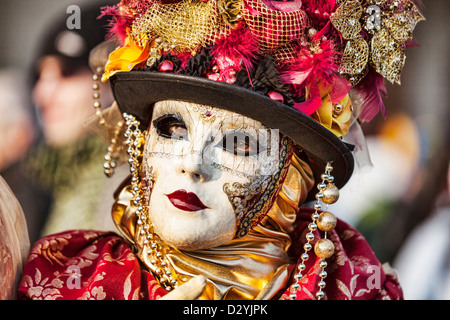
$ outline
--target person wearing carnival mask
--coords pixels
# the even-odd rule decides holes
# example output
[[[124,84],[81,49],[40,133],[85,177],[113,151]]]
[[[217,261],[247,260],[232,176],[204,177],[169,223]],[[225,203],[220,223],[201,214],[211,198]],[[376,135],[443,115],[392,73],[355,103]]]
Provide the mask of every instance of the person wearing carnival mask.
[[[111,33],[123,42],[110,54],[103,71],[103,81],[110,81],[116,102],[108,111],[98,112],[101,124],[115,112],[122,113],[114,132],[123,131],[131,176],[118,188],[111,216],[122,234],[91,231],[70,231],[47,237],[37,242],[31,252],[22,277],[18,297],[34,299],[262,299],[300,300],[309,299],[402,299],[401,288],[392,270],[380,263],[361,234],[329,212],[352,173],[354,165],[352,150],[357,147],[343,141],[344,136],[360,121],[370,121],[381,107],[382,78],[398,83],[404,60],[404,43],[411,38],[414,27],[423,17],[411,1],[382,1],[375,6],[369,1],[318,1],[265,2],[258,0],[184,1],[123,1],[103,13],[113,15]],[[120,142],[114,137],[104,166],[109,175],[120,150]],[[391,48],[385,44],[390,40],[398,45]],[[311,208],[302,205],[312,200]]]

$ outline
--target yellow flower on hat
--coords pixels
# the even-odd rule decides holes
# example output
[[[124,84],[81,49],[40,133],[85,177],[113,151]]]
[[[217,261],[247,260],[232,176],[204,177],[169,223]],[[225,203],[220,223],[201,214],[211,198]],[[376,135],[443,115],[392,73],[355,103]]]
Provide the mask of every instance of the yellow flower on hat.
[[[125,45],[117,49],[110,54],[108,61],[105,67],[105,71],[102,78],[103,82],[107,81],[111,76],[118,72],[130,71],[137,65],[147,60],[149,56],[149,43],[146,41],[142,47],[135,42],[132,37],[128,36],[125,41]]]
[[[338,103],[333,103],[331,95],[332,91],[332,86],[324,88],[320,88],[321,97],[322,101],[321,107],[314,112],[310,117],[314,119],[337,136],[340,137],[344,136],[348,131],[351,125],[352,121],[352,104],[349,96],[347,93]]]

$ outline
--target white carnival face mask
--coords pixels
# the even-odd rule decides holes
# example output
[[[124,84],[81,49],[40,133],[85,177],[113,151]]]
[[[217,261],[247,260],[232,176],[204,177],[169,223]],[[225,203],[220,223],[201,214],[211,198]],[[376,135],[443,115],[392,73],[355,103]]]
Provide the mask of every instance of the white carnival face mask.
[[[278,130],[269,130],[259,122],[238,114],[223,110],[191,103],[176,101],[163,101],[155,104],[144,153],[144,175],[154,181],[149,202],[149,215],[155,231],[167,244],[182,250],[195,250],[215,247],[246,234],[251,227],[260,220],[271,204],[271,195],[275,192],[290,159],[290,140],[279,136]]]

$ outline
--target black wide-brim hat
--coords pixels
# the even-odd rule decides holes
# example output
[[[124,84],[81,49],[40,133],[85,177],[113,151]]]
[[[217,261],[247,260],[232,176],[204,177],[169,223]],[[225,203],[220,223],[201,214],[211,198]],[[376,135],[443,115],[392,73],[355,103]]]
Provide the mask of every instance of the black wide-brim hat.
[[[384,77],[392,82],[398,81],[404,63],[399,62],[416,24],[425,19],[411,0],[404,1],[399,5],[380,4],[375,7],[383,13],[383,32],[375,32],[376,24],[367,24],[368,19],[372,14],[368,3],[340,1],[332,5],[318,1],[296,1],[288,3],[282,1],[242,0],[211,1],[177,0],[148,1],[144,0],[122,1],[117,5],[102,12],[112,16],[110,34],[121,41],[121,45],[109,57],[102,80],[110,80],[114,95],[121,111],[136,116],[145,130],[150,125],[154,103],[165,100],[178,100],[215,107],[237,113],[258,121],[270,128],[278,130],[298,144],[307,158],[318,183],[327,163],[332,162],[334,182],[338,188],[343,187],[352,175],[354,167],[353,147],[340,139],[348,132],[354,118],[368,123],[382,108],[381,95],[386,89],[381,83]],[[357,97],[354,109],[349,94],[351,88]],[[352,10],[364,13],[355,19],[351,14]],[[392,47],[386,48],[385,43],[395,43]]]
[[[110,78],[111,86],[117,103],[121,112],[134,115],[140,122],[142,129],[147,129],[151,121],[153,107],[156,102],[166,100],[178,100],[215,107],[243,115],[258,121],[270,128],[278,130],[298,144],[308,159],[317,182],[323,172],[327,162],[331,162],[333,167],[334,184],[339,188],[343,187],[352,175],[354,167],[354,159],[352,153],[352,146],[345,143],[339,138],[320,124],[306,115],[295,109],[261,94],[239,86],[188,75],[150,71],[132,71],[128,72],[119,72]]]

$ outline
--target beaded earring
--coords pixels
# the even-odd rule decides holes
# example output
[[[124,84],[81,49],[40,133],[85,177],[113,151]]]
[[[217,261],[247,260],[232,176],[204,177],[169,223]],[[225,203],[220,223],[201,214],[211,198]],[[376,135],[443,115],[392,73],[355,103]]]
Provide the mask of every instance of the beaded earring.
[[[102,105],[100,101],[100,83],[101,75],[103,71],[103,67],[98,67],[95,71],[92,78],[93,80],[93,97],[94,103],[93,101],[93,106],[95,110],[95,113],[99,120],[99,124],[104,125],[106,124],[106,121],[103,116],[101,110]]]
[[[291,286],[295,291],[299,289],[301,285],[301,280],[303,276],[302,272],[306,269],[305,263],[309,258],[308,252],[313,248],[312,243],[315,237],[313,232],[318,229],[324,233],[323,237],[314,244],[314,253],[321,259],[320,264],[321,270],[319,274],[321,279],[318,284],[319,289],[315,296],[319,301],[325,296],[324,289],[326,285],[325,280],[327,273],[325,269],[327,265],[326,259],[329,259],[334,253],[334,245],[332,241],[327,238],[327,233],[335,228],[337,221],[336,217],[332,213],[328,212],[328,205],[336,202],[339,197],[339,189],[333,184],[334,178],[331,174],[333,168],[331,163],[327,163],[325,171],[321,176],[322,181],[317,186],[318,192],[315,197],[317,201],[313,205],[315,211],[312,215],[312,221],[308,226],[309,231],[306,235],[306,242],[304,245],[304,252],[301,256],[302,261],[298,267],[298,273],[294,275],[295,283]],[[294,300],[298,297],[294,291],[290,296],[290,300]],[[322,208],[321,201],[326,205],[325,211],[318,213]]]
[[[150,199],[150,195],[156,176],[151,172],[151,168],[148,169],[147,176],[142,177],[142,173],[141,166],[145,141],[145,136],[139,128],[140,123],[136,120],[134,116],[124,113],[123,115],[127,128],[125,135],[128,148],[127,150],[129,157],[128,161],[130,165],[132,201],[136,209],[135,213],[137,217],[137,229],[138,231],[136,241],[138,243],[142,243],[142,249],[144,253],[144,259],[150,269],[156,276],[163,287],[168,291],[170,291],[177,286],[176,274],[171,269],[165,257],[166,247],[158,236],[153,232],[153,228],[149,220],[149,213],[148,204]]]
[[[114,173],[121,148],[118,144],[119,136],[121,134],[123,126],[123,121],[119,120],[117,123],[113,131],[113,136],[107,149],[107,153],[104,158],[105,160],[103,167],[104,167],[104,172],[107,177],[111,177]],[[97,116],[99,124],[106,127],[108,130],[108,123],[104,117],[101,109],[102,105],[100,99],[100,82],[101,76],[104,71],[102,67],[98,67],[95,71],[92,78],[93,80],[93,106],[95,110],[95,115]]]

